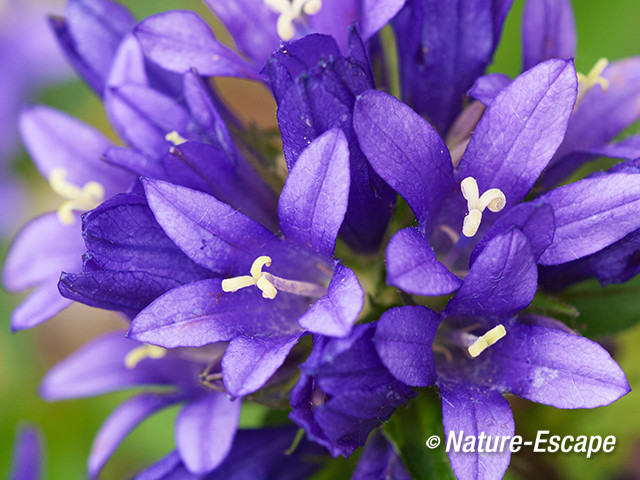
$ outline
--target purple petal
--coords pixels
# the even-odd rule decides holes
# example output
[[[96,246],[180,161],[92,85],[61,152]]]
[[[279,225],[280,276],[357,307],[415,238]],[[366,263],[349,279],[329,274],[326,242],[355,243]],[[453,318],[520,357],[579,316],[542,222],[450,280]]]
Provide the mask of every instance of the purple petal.
[[[487,351],[492,356],[486,360],[491,364],[482,374],[486,380],[519,396],[537,402],[554,406],[558,408],[592,408],[610,404],[629,392],[630,388],[623,371],[606,350],[596,343],[578,335],[555,329],[529,325],[514,322],[511,326],[507,326],[507,335]]]
[[[145,86],[149,86],[149,80],[145,64],[145,59],[140,44],[132,33],[128,33],[121,42],[112,63],[107,80],[106,87],[116,87],[135,84]]]
[[[444,142],[427,122],[407,106],[393,97],[382,92],[372,90],[366,92],[357,100],[354,115],[354,125],[360,145],[368,160],[377,173],[408,202],[420,222],[428,222],[439,208],[442,200],[453,187],[453,179],[451,161],[448,150]]]
[[[448,294],[459,288],[462,283],[460,279],[448,270],[443,264],[439,262],[425,237],[416,228],[407,228],[396,233],[389,243],[386,251],[388,283],[412,294],[434,296]]]
[[[572,261],[595,252],[611,244],[640,227],[640,218],[636,214],[640,199],[640,176],[636,174],[617,173],[585,179],[554,190],[540,197],[540,201],[546,202],[553,207],[556,228],[553,242],[539,259],[542,265],[551,265]]]
[[[11,469],[7,478],[9,480],[41,480],[43,478],[43,451],[42,438],[40,432],[34,428],[29,426],[24,426],[18,431],[13,449]]]
[[[329,285],[327,294],[315,302],[312,306],[298,321],[301,327],[314,333],[330,336],[341,337],[348,335],[356,321],[364,305],[364,292],[354,272],[341,264],[337,264],[334,274]]]
[[[335,129],[328,131],[316,139],[304,150],[291,170],[280,196],[278,209],[282,233],[289,239],[310,246],[320,253],[329,257],[333,256],[336,239],[346,211],[350,184],[349,153],[347,140],[341,130]]]
[[[489,106],[494,100],[497,95],[508,86],[511,80],[507,75],[499,73],[492,73],[480,77],[477,79],[468,93],[469,96],[481,102],[486,106]]]
[[[51,369],[44,378],[40,388],[40,395],[49,401],[92,396],[136,386],[175,384],[177,379],[183,381],[190,369],[190,365],[177,359],[168,358],[143,360],[134,368],[126,368],[125,358],[130,351],[141,345],[124,337],[124,332],[119,331],[106,334],[90,342]]]
[[[492,315],[509,315],[526,307],[533,299],[537,286],[537,269],[528,240],[522,232],[515,228],[493,238],[477,257],[457,294],[447,305],[446,314],[451,316],[468,315],[485,317]]]
[[[239,50],[249,56],[257,66],[262,66],[280,42],[276,29],[277,14],[269,8],[263,0],[236,0],[231,2],[227,0],[204,0],[207,4],[225,26],[232,36]],[[246,14],[251,11],[251,15]]]
[[[492,188],[499,188],[506,196],[506,209],[515,206],[526,196],[562,141],[574,105],[576,94],[576,74],[571,61],[551,60],[539,65],[519,76],[499,94],[487,110],[478,124],[456,172],[456,177],[460,180],[470,176],[476,179],[481,193]]]
[[[48,320],[56,315],[64,309],[70,306],[74,302],[62,297],[58,290],[57,285],[58,281],[57,276],[49,280],[45,280],[33,290],[13,312],[11,318],[11,330],[15,331],[32,328]]]
[[[113,146],[106,149],[103,155],[104,160],[110,164],[115,165],[135,174],[141,176],[159,179],[167,179],[167,173],[162,163],[131,148]]]
[[[158,411],[179,401],[176,397],[153,394],[142,394],[129,399],[112,412],[101,427],[94,441],[88,460],[88,473],[91,478],[97,477],[100,471],[127,435],[141,422]]]
[[[422,306],[406,306],[391,309],[385,312],[381,317],[378,323],[374,339],[377,351],[383,364],[387,367],[395,378],[410,386],[430,386],[436,380],[436,375],[433,358],[432,345],[440,320],[439,316],[431,310]]]
[[[400,10],[404,5],[407,0],[390,0],[382,2],[375,0],[362,0],[361,4],[361,16],[360,25],[362,30],[361,34],[364,41],[366,42],[389,22]]]
[[[232,293],[222,292],[220,279],[212,279],[197,282],[178,287],[160,297],[138,315],[132,322],[129,336],[137,340],[170,348],[181,346],[194,347],[216,342],[231,340],[240,335],[257,336],[256,342],[260,341],[262,336],[267,342],[271,335],[297,335],[302,331],[295,321],[307,306],[305,299],[281,292],[273,300],[262,298],[260,291],[256,288],[250,287]]]
[[[634,135],[621,141],[609,144],[589,150],[589,153],[600,156],[630,160],[634,160],[640,158],[640,135]]]
[[[181,457],[189,471],[200,474],[207,473],[216,468],[225,458],[229,452],[236,432],[240,415],[241,401],[231,401],[225,393],[212,392],[202,396],[197,400],[186,404],[177,416],[175,429],[176,445]]]
[[[223,380],[228,392],[235,397],[245,396],[256,391],[263,386],[266,382],[284,362],[288,354],[299,340],[301,333],[291,335],[279,335],[250,337],[240,336],[232,340],[227,349],[222,361]]]
[[[47,180],[55,168],[64,168],[67,181],[80,187],[91,181],[99,181],[105,188],[105,198],[127,190],[134,182],[133,176],[118,168],[113,167],[101,160],[101,155],[111,143],[103,134],[86,124],[66,114],[45,106],[38,106],[23,110],[20,119],[20,129],[22,138],[30,155],[43,177]]]
[[[570,0],[527,0],[523,14],[522,27],[523,61],[523,70],[526,70],[543,61],[553,58],[571,58],[575,56],[576,30],[572,7]]]
[[[193,68],[203,75],[210,76],[230,76],[258,80],[259,76],[248,63],[217,40],[210,28],[196,13],[188,11],[169,11],[149,17],[138,24],[134,29],[134,33],[142,46],[146,56],[165,69],[178,73],[184,73]]]
[[[513,417],[509,404],[499,392],[486,388],[482,388],[469,384],[440,381],[439,386],[440,394],[442,398],[442,411],[445,434],[448,444],[452,435],[457,438],[471,436],[476,438],[476,450],[478,446],[478,437],[483,433],[487,436],[492,437],[492,442],[498,441],[503,437],[512,437],[514,433],[514,426]],[[511,452],[507,447],[502,453],[498,447],[496,453],[460,452],[449,451],[448,455],[456,477],[460,480],[493,480],[502,477],[509,464]]]

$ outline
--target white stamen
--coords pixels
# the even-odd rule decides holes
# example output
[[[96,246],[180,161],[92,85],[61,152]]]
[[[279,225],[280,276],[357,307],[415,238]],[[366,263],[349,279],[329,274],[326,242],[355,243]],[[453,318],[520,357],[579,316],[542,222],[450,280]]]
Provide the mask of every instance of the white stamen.
[[[467,200],[468,213],[463,222],[463,235],[469,237],[473,237],[477,232],[482,220],[482,212],[487,208],[493,212],[497,212],[503,209],[506,204],[506,198],[503,192],[497,188],[492,188],[486,191],[480,197],[477,182],[474,177],[466,177],[461,183],[461,189],[463,197]]]
[[[599,85],[601,86],[602,92],[604,92],[608,89],[609,83],[608,79],[600,76],[608,65],[608,60],[605,58],[600,58],[586,76],[579,72],[577,73],[578,85],[578,92],[574,110],[579,105],[584,97],[594,86]]]
[[[178,132],[174,130],[166,134],[164,138],[175,146],[178,146],[187,142],[188,140],[181,136]]]
[[[497,342],[506,335],[506,331],[505,327],[501,323],[480,337],[472,344],[468,347],[468,351],[471,356],[475,358],[479,355],[486,349]]]
[[[291,40],[296,34],[295,27],[293,22],[300,19],[303,13],[307,15],[315,15],[322,9],[322,0],[264,0],[264,3],[279,15],[276,26],[279,37],[285,41]]]
[[[130,351],[126,356],[124,360],[125,366],[129,369],[133,369],[143,360],[148,358],[157,359],[164,357],[166,354],[167,350],[161,347],[153,345],[144,344]]]
[[[88,211],[94,209],[103,201],[105,193],[104,187],[98,182],[94,181],[88,182],[81,188],[66,181],[67,171],[63,168],[59,167],[53,169],[49,177],[49,183],[53,191],[67,200],[57,210],[59,220],[64,225],[72,225],[75,221],[75,217],[72,211]]]

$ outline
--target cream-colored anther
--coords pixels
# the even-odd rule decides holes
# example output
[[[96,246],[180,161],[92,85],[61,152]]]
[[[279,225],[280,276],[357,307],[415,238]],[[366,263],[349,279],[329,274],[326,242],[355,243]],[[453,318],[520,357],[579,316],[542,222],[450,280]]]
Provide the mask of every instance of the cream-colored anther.
[[[503,192],[497,188],[492,188],[484,192],[480,197],[477,182],[474,177],[466,177],[461,183],[461,189],[463,197],[467,200],[468,213],[465,217],[463,223],[463,234],[467,237],[473,237],[477,232],[482,220],[482,212],[487,208],[493,212],[497,212],[503,209],[506,204],[506,198]]]
[[[301,17],[302,13],[309,15],[315,15],[322,9],[322,0],[264,0],[264,3],[279,15],[276,26],[279,37],[283,40],[291,40],[295,35],[295,27],[293,22]]]
[[[63,225],[72,225],[75,221],[75,217],[72,211],[86,211],[94,209],[103,201],[105,193],[104,187],[98,182],[94,181],[88,182],[81,188],[66,181],[67,171],[63,168],[59,167],[53,169],[49,177],[49,184],[54,192],[67,200],[57,209],[58,218]]]
[[[271,258],[267,256],[259,256],[253,263],[250,270],[250,275],[240,276],[222,280],[222,286],[223,292],[234,292],[243,288],[255,285],[262,291],[262,297],[272,299],[277,295],[277,289],[269,280],[266,273],[261,271],[264,266],[271,266]]]
[[[577,73],[578,85],[578,92],[576,102],[576,108],[588,91],[596,85],[600,85],[603,93],[607,90],[610,82],[605,78],[601,76],[602,73],[608,65],[608,60],[605,58],[600,58],[586,76],[579,72]]]
[[[506,335],[506,330],[502,323],[493,328],[483,335],[479,337],[468,347],[468,351],[471,357],[476,357],[482,353],[486,349],[497,342]]]
[[[188,140],[181,136],[176,130],[170,132],[165,135],[165,140],[171,142],[174,146],[178,146],[187,142],[187,141]]]
[[[124,360],[125,366],[130,369],[134,368],[143,360],[148,358],[157,359],[164,357],[166,354],[167,350],[159,346],[144,344],[130,351],[126,356]]]

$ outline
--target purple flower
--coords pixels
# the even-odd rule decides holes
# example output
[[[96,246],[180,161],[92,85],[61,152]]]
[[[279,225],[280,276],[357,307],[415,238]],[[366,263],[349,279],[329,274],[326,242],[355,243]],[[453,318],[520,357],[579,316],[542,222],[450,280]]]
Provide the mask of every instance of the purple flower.
[[[12,462],[11,469],[8,475],[8,480],[39,480],[43,478],[43,452],[42,439],[39,431],[30,426],[22,426],[17,433],[12,455]]]
[[[356,325],[348,337],[339,339],[319,336],[309,357],[300,367],[301,377],[291,394],[291,403],[293,410],[289,417],[307,431],[309,438],[328,448],[333,456],[349,456],[360,446],[364,445],[371,431],[382,422],[388,419],[396,408],[414,395],[410,388],[393,378],[381,361],[373,342],[375,324]]]
[[[171,405],[182,403],[182,408],[176,419],[175,430],[176,445],[182,461],[190,472],[201,474],[209,472],[223,462],[231,447],[240,414],[241,400],[231,400],[220,384],[220,366],[221,346],[204,349],[181,349],[168,351],[123,338],[123,332],[112,332],[92,341],[50,370],[40,388],[41,395],[48,400],[57,400],[91,396],[133,387],[160,387],[158,391],[148,390],[134,396],[118,407],[103,424],[95,440],[89,457],[88,472],[92,478],[96,477],[106,462],[129,432],[147,417]]]
[[[513,0],[463,0],[458,2],[454,8],[437,0],[408,0],[405,6],[393,21],[398,47],[403,100],[428,119],[439,132],[444,135],[460,112],[467,91],[490,63],[499,40],[504,20]]]
[[[375,170],[408,201],[419,223],[419,227],[401,230],[392,239],[387,248],[388,282],[410,293],[425,295],[439,295],[453,292],[463,284],[452,272],[467,271],[469,259],[473,260],[491,239],[515,226],[528,237],[536,261],[543,265],[557,265],[578,259],[597,252],[623,238],[640,226],[632,212],[640,198],[640,177],[634,173],[613,171],[603,175],[591,177],[551,191],[531,202],[521,203],[562,142],[573,107],[576,93],[576,78],[571,62],[551,59],[522,74],[497,96],[484,113],[459,163],[452,165],[447,147],[430,125],[405,105],[384,93],[372,91],[364,93],[356,104],[355,125],[360,144]],[[604,196],[593,192],[608,192]]]
[[[389,479],[398,480],[411,480],[411,478],[393,447],[380,432],[375,432],[368,441],[364,449],[353,474],[350,480],[385,480]]]
[[[358,143],[353,124],[353,110],[357,96],[374,87],[374,81],[365,48],[355,29],[351,29],[349,39],[349,56],[345,57],[340,54],[337,44],[331,37],[317,34],[307,36],[295,42],[285,43],[273,54],[266,67],[278,107],[278,121],[282,135],[284,154],[289,170],[295,165],[300,154],[308,144],[327,130],[338,127],[343,131],[349,143],[351,183],[347,213],[340,233],[343,239],[354,249],[367,252],[376,251],[380,245],[395,203],[395,195],[389,187],[370,167]]]
[[[301,480],[309,478],[320,466],[315,457],[323,455],[326,451],[313,443],[304,441],[290,455],[285,453],[296,433],[295,429],[287,427],[253,430],[238,430],[230,451],[225,460],[212,473],[201,475],[193,474],[186,469],[177,452],[173,452],[135,477],[135,480],[240,480],[246,479],[259,480]]]
[[[388,311],[381,317],[375,336],[376,347],[384,364],[397,379],[413,386],[429,386],[434,379],[442,397],[443,423],[447,437],[461,431],[466,435],[513,436],[514,428],[512,413],[502,394],[511,393],[533,401],[561,408],[592,408],[609,404],[631,391],[623,371],[605,350],[594,342],[580,336],[553,319],[518,313],[530,303],[536,291],[537,275],[535,260],[528,240],[520,230],[514,228],[493,238],[473,262],[461,288],[441,316],[423,306],[400,307]],[[449,455],[456,476],[461,480],[476,478],[501,478],[509,463],[510,452],[484,453],[458,453],[451,451]]]
[[[135,33],[149,59],[168,70],[183,73],[193,68],[204,76],[231,76],[259,80],[258,74],[271,54],[278,46],[282,40],[287,41],[312,33],[324,33],[335,37],[344,52],[348,48],[347,29],[355,20],[360,24],[363,38],[366,42],[397,14],[405,0],[394,0],[382,2],[367,0],[239,0],[232,3],[221,0],[207,0],[207,3],[225,25],[235,41],[237,47],[247,60],[220,43],[205,22],[192,11],[172,11],[149,17],[136,26]]]
[[[170,239],[194,262],[209,270],[214,278],[191,283],[173,289],[157,299],[133,320],[129,335],[137,340],[166,347],[194,347],[219,342],[229,342],[222,364],[223,380],[227,391],[234,396],[242,396],[259,389],[284,361],[289,351],[307,331],[332,336],[347,336],[363,305],[363,291],[354,273],[333,258],[335,240],[346,210],[349,185],[347,140],[339,130],[332,130],[317,139],[303,153],[288,178],[278,205],[282,238],[229,206],[203,193],[153,180],[144,180],[147,199],[156,219]]]

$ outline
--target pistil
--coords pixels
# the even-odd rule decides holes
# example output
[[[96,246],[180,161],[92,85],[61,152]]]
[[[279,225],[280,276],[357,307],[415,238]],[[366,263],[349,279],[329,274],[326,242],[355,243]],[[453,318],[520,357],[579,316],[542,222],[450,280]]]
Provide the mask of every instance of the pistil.
[[[264,0],[264,3],[279,15],[277,22],[277,32],[280,38],[285,41],[291,40],[296,35],[295,27],[293,22],[301,17],[303,13],[306,15],[314,15],[318,13],[322,7],[322,0]]]
[[[467,237],[473,237],[477,232],[481,223],[483,211],[487,208],[493,212],[497,212],[503,209],[506,203],[506,198],[503,192],[497,188],[492,188],[486,191],[480,197],[477,182],[474,177],[466,177],[461,183],[461,189],[463,197],[467,200],[468,214],[465,216],[463,224],[463,234]]]
[[[586,94],[596,85],[600,85],[603,93],[607,90],[610,82],[605,78],[601,76],[602,73],[608,65],[608,60],[605,58],[600,58],[586,76],[579,72],[577,73],[578,83],[578,92],[574,109],[575,110],[581,102]]]

